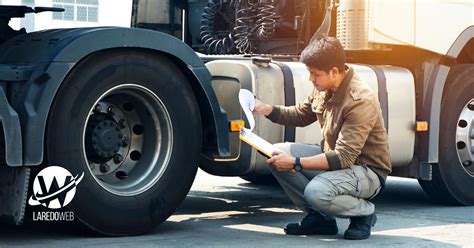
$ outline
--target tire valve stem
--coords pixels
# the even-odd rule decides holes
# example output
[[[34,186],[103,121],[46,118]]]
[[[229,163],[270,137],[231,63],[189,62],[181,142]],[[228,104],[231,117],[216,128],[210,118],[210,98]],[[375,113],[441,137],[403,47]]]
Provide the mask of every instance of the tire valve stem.
[[[114,108],[111,106],[109,106],[107,110],[107,111],[110,115],[114,115]]]
[[[122,155],[117,153],[117,154],[114,155],[113,159],[116,164],[117,164],[123,161],[123,157]]]
[[[100,165],[100,169],[99,167],[101,173],[106,173],[110,170],[110,166],[104,163]]]

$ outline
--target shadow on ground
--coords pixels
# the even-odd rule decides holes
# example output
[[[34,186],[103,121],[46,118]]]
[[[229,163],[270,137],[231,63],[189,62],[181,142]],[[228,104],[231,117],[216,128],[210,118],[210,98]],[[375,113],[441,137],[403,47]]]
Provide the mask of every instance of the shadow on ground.
[[[348,224],[347,220],[338,219],[339,231],[338,236],[284,236],[280,228],[289,221],[298,221],[305,215],[300,211],[296,210],[279,186],[261,186],[248,183],[239,183],[234,185],[214,186],[212,192],[206,191],[206,187],[193,187],[184,202],[168,220],[149,233],[130,240],[126,238],[101,238],[92,234],[81,226],[74,224],[35,223],[28,221],[21,227],[0,225],[0,243],[19,245],[33,245],[37,244],[46,245],[56,242],[67,244],[72,240],[77,240],[79,245],[81,240],[94,240],[93,245],[107,245],[116,244],[133,246],[134,242],[138,242],[142,245],[154,244],[159,241],[162,246],[186,246],[191,239],[199,239],[199,245],[203,246],[219,244],[215,241],[221,239],[226,246],[250,245],[254,242],[263,242],[264,246],[282,246],[285,242],[298,240],[298,246],[316,244],[326,246],[355,244],[341,239],[344,231]],[[374,201],[377,207],[379,221],[374,230],[373,236],[369,240],[356,244],[361,245],[374,244],[378,245],[419,244],[416,246],[442,246],[446,247],[455,246],[449,243],[443,242],[431,237],[423,238],[406,235],[403,230],[430,230],[430,228],[444,226],[449,229],[450,225],[474,223],[473,207],[451,207],[439,205],[426,196],[416,181],[412,180],[394,180],[387,181],[387,187]],[[451,215],[453,211],[467,212],[456,217]],[[417,221],[412,220],[416,215]]]

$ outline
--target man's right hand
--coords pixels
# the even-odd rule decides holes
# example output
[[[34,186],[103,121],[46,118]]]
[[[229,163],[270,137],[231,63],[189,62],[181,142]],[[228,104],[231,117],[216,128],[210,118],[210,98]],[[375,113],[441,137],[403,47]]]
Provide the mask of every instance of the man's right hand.
[[[267,116],[272,112],[273,108],[271,105],[263,103],[263,102],[257,99],[256,98],[253,113],[259,114]]]

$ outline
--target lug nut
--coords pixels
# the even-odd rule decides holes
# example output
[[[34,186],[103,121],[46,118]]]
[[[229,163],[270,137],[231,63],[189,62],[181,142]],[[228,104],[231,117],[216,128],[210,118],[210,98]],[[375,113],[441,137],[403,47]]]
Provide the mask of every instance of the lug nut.
[[[123,161],[123,156],[120,154],[115,154],[113,159],[115,163],[119,163]]]
[[[120,119],[118,123],[118,126],[122,129],[126,128],[126,123],[125,119]]]
[[[114,108],[111,106],[109,106],[107,110],[107,112],[111,115],[115,114],[114,113]]]
[[[105,164],[101,164],[99,170],[100,168],[100,172],[105,173],[106,173],[110,170],[110,166],[104,163]]]
[[[102,108],[101,105],[97,104],[94,108],[94,112],[101,112]]]
[[[123,146],[121,147],[127,147],[129,145],[129,141],[127,137],[123,137],[121,145]]]

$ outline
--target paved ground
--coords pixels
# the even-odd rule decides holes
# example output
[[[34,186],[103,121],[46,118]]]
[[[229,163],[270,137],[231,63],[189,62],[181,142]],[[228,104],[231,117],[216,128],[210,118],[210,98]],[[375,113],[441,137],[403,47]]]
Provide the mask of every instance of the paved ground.
[[[22,227],[0,226],[0,247],[14,246],[19,247],[197,247],[331,247],[336,246],[359,247],[474,247],[474,207],[448,207],[435,204],[423,193],[416,180],[389,178],[386,190],[374,200],[377,206],[378,221],[369,240],[359,241],[345,241],[342,236],[349,220],[337,219],[340,230],[337,236],[285,236],[281,228],[285,223],[301,219],[305,214],[294,209],[279,187],[257,186],[238,178],[214,177],[200,171],[191,191],[183,204],[173,216],[150,233],[142,236],[118,238],[105,238],[92,236],[87,232],[70,225],[49,225],[31,224]]]

